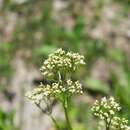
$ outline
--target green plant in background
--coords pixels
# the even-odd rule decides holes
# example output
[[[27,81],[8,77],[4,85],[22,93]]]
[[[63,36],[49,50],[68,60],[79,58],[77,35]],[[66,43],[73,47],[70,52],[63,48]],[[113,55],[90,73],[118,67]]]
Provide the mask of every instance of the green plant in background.
[[[14,124],[14,112],[13,111],[11,112],[4,112],[1,108],[0,110],[0,130],[16,130],[16,128]]]
[[[103,94],[108,95],[112,92],[113,95],[119,99],[124,109],[119,113],[129,117],[130,117],[130,104],[129,100],[130,94],[130,71],[128,63],[124,60],[125,56],[113,47],[107,46],[107,40],[104,36],[104,40],[100,39],[101,38],[96,39],[93,37],[91,37],[91,28],[96,27],[102,18],[102,11],[108,7],[114,7],[119,6],[119,10],[117,9],[116,18],[115,16],[116,21],[120,23],[123,19],[128,17],[129,13],[130,1],[128,0],[116,0],[110,1],[107,7],[107,0],[98,0],[90,2],[87,4],[81,3],[85,5],[92,6],[93,14],[91,22],[87,23],[91,18],[85,16],[83,12],[78,10],[76,14],[72,12],[75,5],[77,10],[77,6],[79,2],[74,2],[76,0],[67,1],[67,6],[73,1],[73,4],[71,4],[70,9],[67,7],[60,11],[62,16],[63,11],[70,15],[74,23],[73,27],[68,29],[63,24],[59,24],[59,20],[53,16],[53,2],[55,1],[49,0],[44,1],[40,0],[36,1],[32,0],[28,0],[21,3],[18,1],[4,0],[3,3],[2,14],[10,16],[11,12],[17,15],[19,19],[16,25],[13,38],[11,43],[4,43],[0,44],[0,79],[2,79],[0,89],[5,89],[6,83],[3,84],[3,81],[7,80],[7,86],[12,73],[11,63],[13,58],[14,49],[13,48],[14,44],[18,44],[18,51],[28,52],[24,54],[26,58],[26,54],[31,57],[30,62],[34,61],[35,65],[40,66],[42,60],[39,58],[46,58],[48,54],[52,53],[54,51],[59,47],[61,47],[75,51],[82,52],[87,59],[88,64],[83,70],[79,70],[77,75],[73,75],[72,78],[77,77],[83,81],[83,85],[87,90],[92,92],[91,98],[97,94],[99,95]],[[91,76],[92,71],[96,61],[101,59],[99,58],[104,58],[106,63],[106,59],[109,59],[109,63],[107,65],[115,64],[117,69],[110,69],[108,73],[110,73],[110,77],[105,80],[101,79],[96,79]],[[73,116],[82,124],[85,123],[87,130],[90,126],[93,130],[93,126],[89,122],[90,119],[92,121],[90,112],[89,111],[90,104],[86,105],[86,110],[83,109],[85,105],[84,103],[77,108],[72,107],[70,111],[70,117],[74,112]],[[119,75],[114,71],[122,71]],[[110,37],[108,41],[114,41]],[[86,75],[86,68],[87,66],[87,78]],[[116,36],[118,40],[121,37]],[[85,118],[84,113],[87,113]],[[56,78],[52,81],[57,80]],[[121,67],[118,69],[119,65]],[[62,17],[58,16],[62,19]]]
[[[11,74],[12,70],[11,65],[12,57],[14,53],[15,48],[15,44],[9,43],[4,43],[0,44],[0,70],[1,74],[0,72],[0,78],[1,76],[4,77],[8,77],[9,78]]]
[[[11,76],[13,72],[12,66],[11,65],[13,57],[15,53],[16,48],[15,44],[9,43],[4,43],[0,44],[0,91],[4,91],[6,88],[7,83],[11,77]]]
[[[42,111],[44,113],[49,115],[54,123],[57,130],[60,130],[60,126],[52,115],[52,108],[51,104],[54,99],[55,99],[61,103],[62,104],[66,120],[66,128],[67,130],[71,130],[74,128],[72,128],[68,112],[69,108],[69,103],[72,96],[76,94],[83,94],[82,86],[80,82],[78,81],[73,81],[71,78],[72,75],[80,66],[85,64],[84,60],[84,56],[78,54],[78,53],[67,52],[63,51],[65,50],[59,49],[52,54],[50,54],[48,59],[44,61],[43,65],[40,70],[41,70],[41,72],[45,78],[52,79],[53,83],[51,84],[44,85],[41,83],[39,87],[34,89],[32,92],[28,92],[26,95],[29,99],[33,101]],[[47,107],[46,111],[44,110],[42,106],[43,102],[45,103]]]
[[[92,108],[92,110],[95,116],[96,116],[100,119],[104,121],[104,125],[106,130],[129,130],[130,128],[128,125],[128,120],[124,119],[126,118],[122,118],[119,116],[117,116],[117,111],[118,113],[121,109],[120,105],[117,103],[113,97],[108,98],[110,99],[105,99],[107,98],[105,97],[101,99],[101,101],[96,100]]]
[[[130,71],[129,56],[121,50],[119,49],[111,49],[111,50],[107,52],[107,57],[108,61],[115,64],[117,68],[117,70],[121,71],[121,74],[117,73],[117,71],[115,71],[110,65],[109,69],[111,78],[112,85],[112,89],[113,87],[112,91],[116,98],[118,97],[119,100],[124,109],[122,110],[125,110],[125,114],[123,115],[130,117],[130,112],[129,114],[130,106],[129,98],[130,96],[130,90],[129,92],[130,86]]]

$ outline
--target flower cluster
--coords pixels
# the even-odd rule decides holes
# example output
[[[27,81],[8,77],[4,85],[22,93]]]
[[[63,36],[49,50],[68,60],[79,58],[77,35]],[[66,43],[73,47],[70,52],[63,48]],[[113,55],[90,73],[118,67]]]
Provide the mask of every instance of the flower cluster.
[[[114,117],[111,122],[111,128],[114,130],[128,130],[129,128],[128,124],[128,120],[124,119],[126,118]]]
[[[110,99],[105,99],[107,98],[105,97],[100,100],[101,101],[96,100],[92,108],[92,112],[93,111],[95,116],[99,117],[100,119],[104,121],[105,124],[103,125],[107,127],[106,130],[112,129],[113,130],[128,130],[130,127],[127,126],[128,122],[129,121],[124,118],[121,118],[116,116],[116,113],[121,110],[121,108],[119,104],[117,103],[113,97],[108,98]]]
[[[32,92],[28,92],[26,95],[27,98],[31,100],[35,103],[39,104],[40,102],[46,98],[55,98],[59,96],[59,94],[67,92],[68,93],[72,95],[73,94],[81,94],[83,93],[81,83],[80,85],[79,81],[74,82],[70,80],[67,80],[66,86],[63,85],[62,81],[58,83],[53,83],[50,85],[46,84],[48,85],[43,85],[41,82],[41,85],[37,88],[35,88]]]
[[[74,82],[69,79],[68,81],[67,79],[67,85],[68,89],[67,87],[69,93],[74,94],[83,94],[82,86],[80,82],[78,81]]]
[[[128,126],[128,120],[124,119],[126,118],[115,117],[117,116],[113,117],[112,121],[111,119],[110,130],[130,130],[130,126]],[[100,122],[99,120],[98,126],[98,130],[104,130],[104,129],[106,125],[104,121],[102,119]]]
[[[68,76],[72,77],[71,76],[72,72],[76,71],[79,66],[85,64],[84,60],[84,56],[77,54],[79,53],[65,52],[64,50],[60,49],[59,49],[53,53],[49,55],[48,59],[45,60],[40,70],[42,74],[46,79],[46,77],[50,78],[51,77],[52,78],[54,83],[49,83],[51,84],[43,85],[41,82],[41,85],[33,90],[33,91],[27,93],[26,96],[29,99],[34,103],[35,103],[37,107],[41,109],[42,112],[50,116],[55,125],[55,127],[57,130],[61,129],[60,128],[54,117],[52,116],[52,112],[53,100],[55,99],[58,101],[60,101],[64,109],[63,108],[65,115],[67,127],[67,130],[72,130],[71,124],[69,120],[68,111],[68,103],[71,96],[75,94],[82,94],[83,92],[81,83],[78,81],[72,81]],[[45,106],[45,110],[44,108]]]
[[[46,98],[48,98],[49,101],[49,98],[54,97],[55,97],[62,92],[60,91],[59,86],[57,83],[54,83],[51,85],[46,84],[48,85],[43,85],[41,82],[41,85],[33,90],[32,92],[28,92],[26,93],[26,97],[31,100],[35,103],[39,104],[40,102]]]
[[[59,49],[57,50],[52,54],[49,55],[48,59],[45,60],[42,67],[40,68],[42,69],[40,69],[43,75],[48,77],[53,76],[57,73],[55,72],[66,71],[75,71],[78,66],[81,65],[85,64],[84,60],[84,56],[78,54],[78,53],[67,52],[63,51],[65,50]]]
[[[110,97],[107,101],[106,97],[102,98],[101,101],[98,101],[96,100],[92,108],[92,112],[93,111],[95,116],[97,116],[101,119],[104,119],[109,117],[115,115],[115,114],[118,110],[119,112],[121,108],[120,106],[116,101],[115,103],[115,99],[112,97]]]

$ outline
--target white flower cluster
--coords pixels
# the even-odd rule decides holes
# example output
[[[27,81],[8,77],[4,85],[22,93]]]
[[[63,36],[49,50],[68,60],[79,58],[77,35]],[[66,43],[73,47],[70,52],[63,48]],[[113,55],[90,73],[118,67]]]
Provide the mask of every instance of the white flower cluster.
[[[31,91],[27,92],[25,96],[29,99],[34,103],[39,104],[43,99],[43,94],[41,93],[42,89],[43,88],[38,88],[34,89],[31,93]]]
[[[78,66],[83,65],[85,64],[84,60],[84,56],[80,55],[77,53],[65,52],[64,50],[60,49],[59,49],[56,51],[52,54],[50,54],[48,59],[44,61],[43,65],[40,70],[41,70],[41,72],[44,76],[49,78],[51,77],[55,82],[50,84],[44,85],[42,83],[36,88],[30,92],[28,92],[26,93],[26,97],[34,103],[35,103],[36,106],[41,109],[43,113],[50,115],[52,111],[52,106],[53,102],[56,98],[56,100],[62,102],[64,108],[65,107],[66,107],[69,97],[70,97],[75,94],[82,94],[83,92],[81,84],[79,81],[73,81],[70,79],[68,79],[68,76],[72,76],[67,74],[73,74],[70,72],[74,72],[78,67]],[[56,123],[54,119],[53,118],[54,123]],[[45,106],[45,110],[44,108]]]
[[[128,120],[124,119],[126,118],[114,117],[111,122],[111,128],[114,130],[128,130],[129,128],[128,124]]]
[[[68,81],[67,79],[67,82],[68,92],[72,94],[83,94],[82,86],[80,82],[78,81],[74,82],[69,79]]]
[[[59,83],[52,83],[52,85],[46,85],[46,86],[41,83],[41,85],[37,88],[36,88],[31,92],[27,92],[26,97],[31,100],[35,103],[39,104],[40,102],[46,98],[48,98],[49,101],[49,98],[55,98],[59,96],[59,94],[66,92],[72,95],[73,94],[81,94],[83,93],[81,83],[80,85],[79,81],[74,82],[70,80],[67,80],[67,85],[65,86],[62,85],[62,81]]]
[[[106,97],[105,97],[100,100],[102,101],[98,101],[96,100],[92,108],[92,112],[93,111],[95,116],[97,116],[101,119],[109,118],[111,116],[115,115],[116,112],[121,110],[121,109],[120,105],[116,102],[115,103],[115,99],[112,97],[110,97],[107,101]]]
[[[56,74],[56,72],[65,71],[75,71],[76,69],[79,65],[83,65],[85,64],[84,60],[84,56],[78,54],[78,53],[67,52],[63,51],[65,50],[59,49],[57,50],[52,54],[49,55],[48,59],[45,60],[43,64],[43,65],[40,70],[41,70],[42,74],[45,76],[52,76]]]
[[[130,126],[128,126],[128,120],[124,119],[126,118],[115,117],[117,116],[113,117],[112,121],[111,119],[110,130],[130,130]],[[102,120],[100,120],[98,124],[98,130],[104,130],[106,125],[106,123]]]
[[[128,120],[124,119],[126,118],[121,118],[116,116],[116,112],[120,111],[121,109],[120,105],[117,103],[113,97],[108,98],[110,99],[105,99],[107,98],[105,97],[100,100],[101,101],[96,100],[92,108],[92,110],[94,113],[94,115],[98,117],[106,123],[106,126],[113,130],[129,130],[130,128],[127,124],[128,124]],[[104,125],[105,127],[105,124]]]
[[[26,97],[35,103],[39,104],[40,102],[46,98],[48,98],[49,101],[49,98],[59,96],[57,95],[61,93],[61,92],[59,88],[59,85],[56,83],[51,84],[53,85],[49,85],[47,84],[46,86],[41,83],[41,85],[33,90],[32,92],[28,92],[26,93]]]

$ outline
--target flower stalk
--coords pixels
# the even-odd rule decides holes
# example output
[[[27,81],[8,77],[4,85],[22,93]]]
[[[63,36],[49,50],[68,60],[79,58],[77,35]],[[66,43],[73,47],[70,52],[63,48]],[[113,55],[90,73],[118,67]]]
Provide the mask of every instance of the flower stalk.
[[[57,122],[53,116],[51,114],[50,116],[52,121],[54,125],[56,130],[60,130],[60,128]]]
[[[67,128],[67,130],[72,130],[72,128],[69,117],[68,110],[68,99],[66,97],[63,103],[63,105],[65,116]]]

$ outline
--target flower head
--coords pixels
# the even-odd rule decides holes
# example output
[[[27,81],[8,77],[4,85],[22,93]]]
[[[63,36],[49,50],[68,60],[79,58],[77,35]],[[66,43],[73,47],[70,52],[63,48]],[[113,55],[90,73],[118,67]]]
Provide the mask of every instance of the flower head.
[[[115,100],[113,97],[110,97],[107,101],[106,97],[105,97],[100,100],[102,101],[97,101],[97,99],[92,108],[92,112],[93,111],[95,116],[97,116],[101,119],[104,119],[109,117],[115,115],[115,114],[118,110],[119,112],[121,108],[120,106]]]
[[[68,81],[67,79],[68,92],[72,94],[82,94],[83,92],[81,83],[78,81],[74,82],[69,79]]]
[[[70,80],[67,80],[66,86],[64,86],[62,81],[59,83],[52,83],[50,86],[49,84],[45,85],[44,86],[41,82],[41,85],[33,90],[34,91],[28,92],[26,93],[26,97],[35,103],[39,104],[40,102],[46,98],[48,98],[48,100],[51,98],[58,98],[58,96],[62,93],[68,93],[69,95],[76,94],[82,94],[83,92],[81,84],[80,85],[79,81],[74,82]]]
[[[60,94],[61,92],[59,88],[59,85],[56,83],[54,83],[51,85],[46,84],[48,85],[43,85],[41,82],[41,85],[30,92],[28,92],[26,93],[26,97],[35,103],[39,104],[40,102],[46,98],[48,98],[49,101],[49,98],[53,98]]]
[[[84,56],[78,54],[78,53],[67,52],[63,51],[65,50],[59,49],[57,50],[52,54],[49,55],[48,59],[45,60],[42,67],[40,68],[42,69],[40,69],[43,75],[48,77],[53,76],[58,72],[65,71],[75,71],[79,65],[81,65],[85,64],[84,60]]]
[[[95,116],[99,117],[104,123],[104,127],[106,127],[106,130],[129,130],[130,127],[126,124],[128,124],[128,120],[124,119],[126,118],[121,118],[116,116],[116,113],[121,110],[121,108],[119,104],[117,103],[113,97],[111,97],[108,99],[107,100],[105,96],[104,98],[103,98],[99,101],[96,100],[96,101],[93,106],[92,108],[92,112],[93,111]]]
[[[111,122],[111,128],[114,130],[127,130],[129,128],[128,125],[128,120],[124,119],[126,118],[114,117]]]

